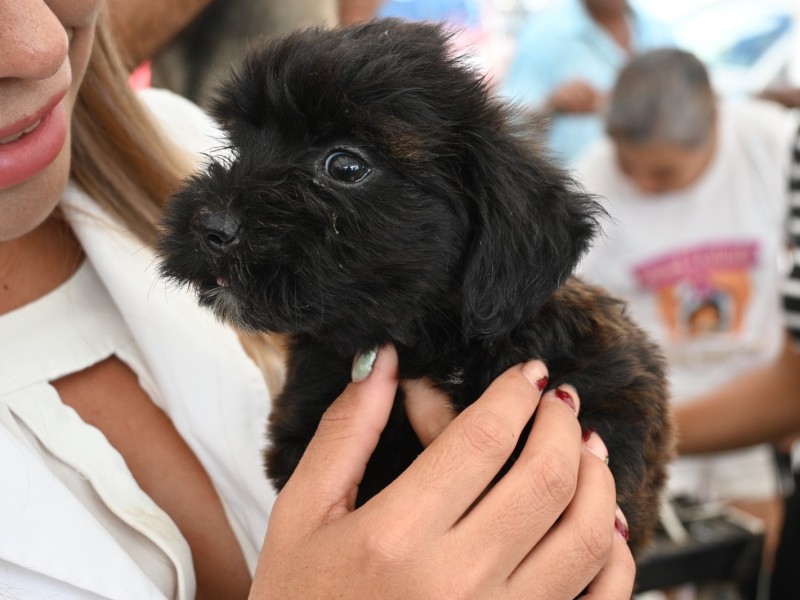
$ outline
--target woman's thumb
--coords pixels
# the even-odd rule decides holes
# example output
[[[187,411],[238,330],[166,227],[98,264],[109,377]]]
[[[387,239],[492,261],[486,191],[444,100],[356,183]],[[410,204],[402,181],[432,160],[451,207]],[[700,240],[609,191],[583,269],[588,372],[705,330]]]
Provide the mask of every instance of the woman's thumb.
[[[384,347],[359,353],[354,362],[353,380],[326,411],[295,472],[284,488],[282,495],[292,495],[292,501],[305,506],[294,505],[304,517],[307,526],[312,524],[308,519],[319,525],[321,521],[328,521],[353,511],[358,488],[369,460],[389,417],[398,386],[398,358],[393,346]]]

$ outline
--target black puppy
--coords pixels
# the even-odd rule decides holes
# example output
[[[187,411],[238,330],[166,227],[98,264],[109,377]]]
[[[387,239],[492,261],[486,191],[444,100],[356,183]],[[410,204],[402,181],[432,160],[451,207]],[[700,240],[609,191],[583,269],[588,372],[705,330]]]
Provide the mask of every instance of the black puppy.
[[[448,36],[440,26],[387,20],[339,29],[301,31],[256,48],[220,93],[212,111],[230,138],[232,155],[191,178],[166,209],[161,247],[163,275],[195,286],[201,303],[239,327],[292,334],[287,383],[271,414],[267,471],[280,488],[295,468],[324,411],[348,383],[354,354],[391,342],[398,348],[401,378],[428,377],[449,394],[458,411],[473,402],[497,375],[513,364],[538,356],[548,364],[551,386],[569,381],[581,395],[581,426],[598,431],[608,447],[620,505],[628,518],[634,547],[651,533],[671,448],[663,361],[658,351],[627,318],[620,302],[569,276],[597,230],[598,204],[548,161],[510,107],[490,95],[483,80],[452,54]],[[389,424],[367,469],[358,500],[362,502],[395,478],[422,451],[398,399]]]

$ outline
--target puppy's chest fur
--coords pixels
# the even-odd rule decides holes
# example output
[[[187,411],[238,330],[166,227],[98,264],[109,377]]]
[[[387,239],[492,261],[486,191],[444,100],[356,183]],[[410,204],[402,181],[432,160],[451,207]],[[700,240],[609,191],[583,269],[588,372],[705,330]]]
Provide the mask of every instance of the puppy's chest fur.
[[[663,359],[655,346],[624,316],[624,304],[575,278],[570,278],[537,313],[499,339],[462,339],[458,330],[442,331],[442,339],[418,340],[413,346],[398,346],[401,379],[427,377],[449,395],[457,412],[475,401],[495,377],[514,364],[533,358],[543,359],[549,367],[551,387],[567,381],[579,390],[581,401],[580,421],[583,428],[597,431],[608,447],[618,491],[618,500],[630,522],[633,548],[641,546],[652,531],[658,511],[659,492],[664,480],[663,464],[669,459],[670,433],[663,401],[666,396]],[[301,335],[292,339],[287,382],[283,393],[276,399],[270,422],[271,446],[266,455],[268,476],[280,488],[289,479],[325,410],[350,381],[352,354],[311,336]],[[400,389],[390,419],[370,462],[358,494],[361,504],[396,478],[423,450],[405,415]],[[507,466],[516,459],[516,451]]]

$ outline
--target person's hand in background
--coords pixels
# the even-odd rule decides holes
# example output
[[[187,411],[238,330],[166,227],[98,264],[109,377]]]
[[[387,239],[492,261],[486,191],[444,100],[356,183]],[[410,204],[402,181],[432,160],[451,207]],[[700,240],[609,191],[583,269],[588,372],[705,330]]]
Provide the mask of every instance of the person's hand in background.
[[[605,95],[584,80],[570,80],[555,88],[546,101],[545,106],[550,112],[569,114],[590,114],[599,112],[605,100]]]

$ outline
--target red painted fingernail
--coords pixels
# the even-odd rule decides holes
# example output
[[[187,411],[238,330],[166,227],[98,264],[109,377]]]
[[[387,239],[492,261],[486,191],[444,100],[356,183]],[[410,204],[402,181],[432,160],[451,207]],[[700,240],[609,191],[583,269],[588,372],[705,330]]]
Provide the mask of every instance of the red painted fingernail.
[[[618,521],[615,521],[615,528],[619,535],[627,542],[629,538],[629,533],[627,528],[622,524]]]
[[[582,433],[582,438],[583,442],[587,442],[589,438],[594,431],[592,428],[586,428]]]
[[[549,378],[545,376],[538,379],[535,383],[535,384],[539,391],[542,391],[547,385],[549,381]]]
[[[521,367],[521,371],[526,380],[536,387],[541,391],[542,387],[540,387],[542,380],[547,381],[547,370],[545,366],[541,361],[536,360],[532,360],[525,363]]]
[[[618,534],[627,542],[629,538],[629,531],[626,519],[625,519],[624,515],[618,506],[616,509],[615,528]]]
[[[583,443],[584,443],[584,447],[596,456],[607,465],[609,464],[609,457],[608,450],[601,438],[596,431],[588,430],[588,436]]]
[[[572,411],[576,413],[576,408],[575,403],[571,395],[567,392],[562,389],[555,389],[555,395],[566,404],[567,404]]]

